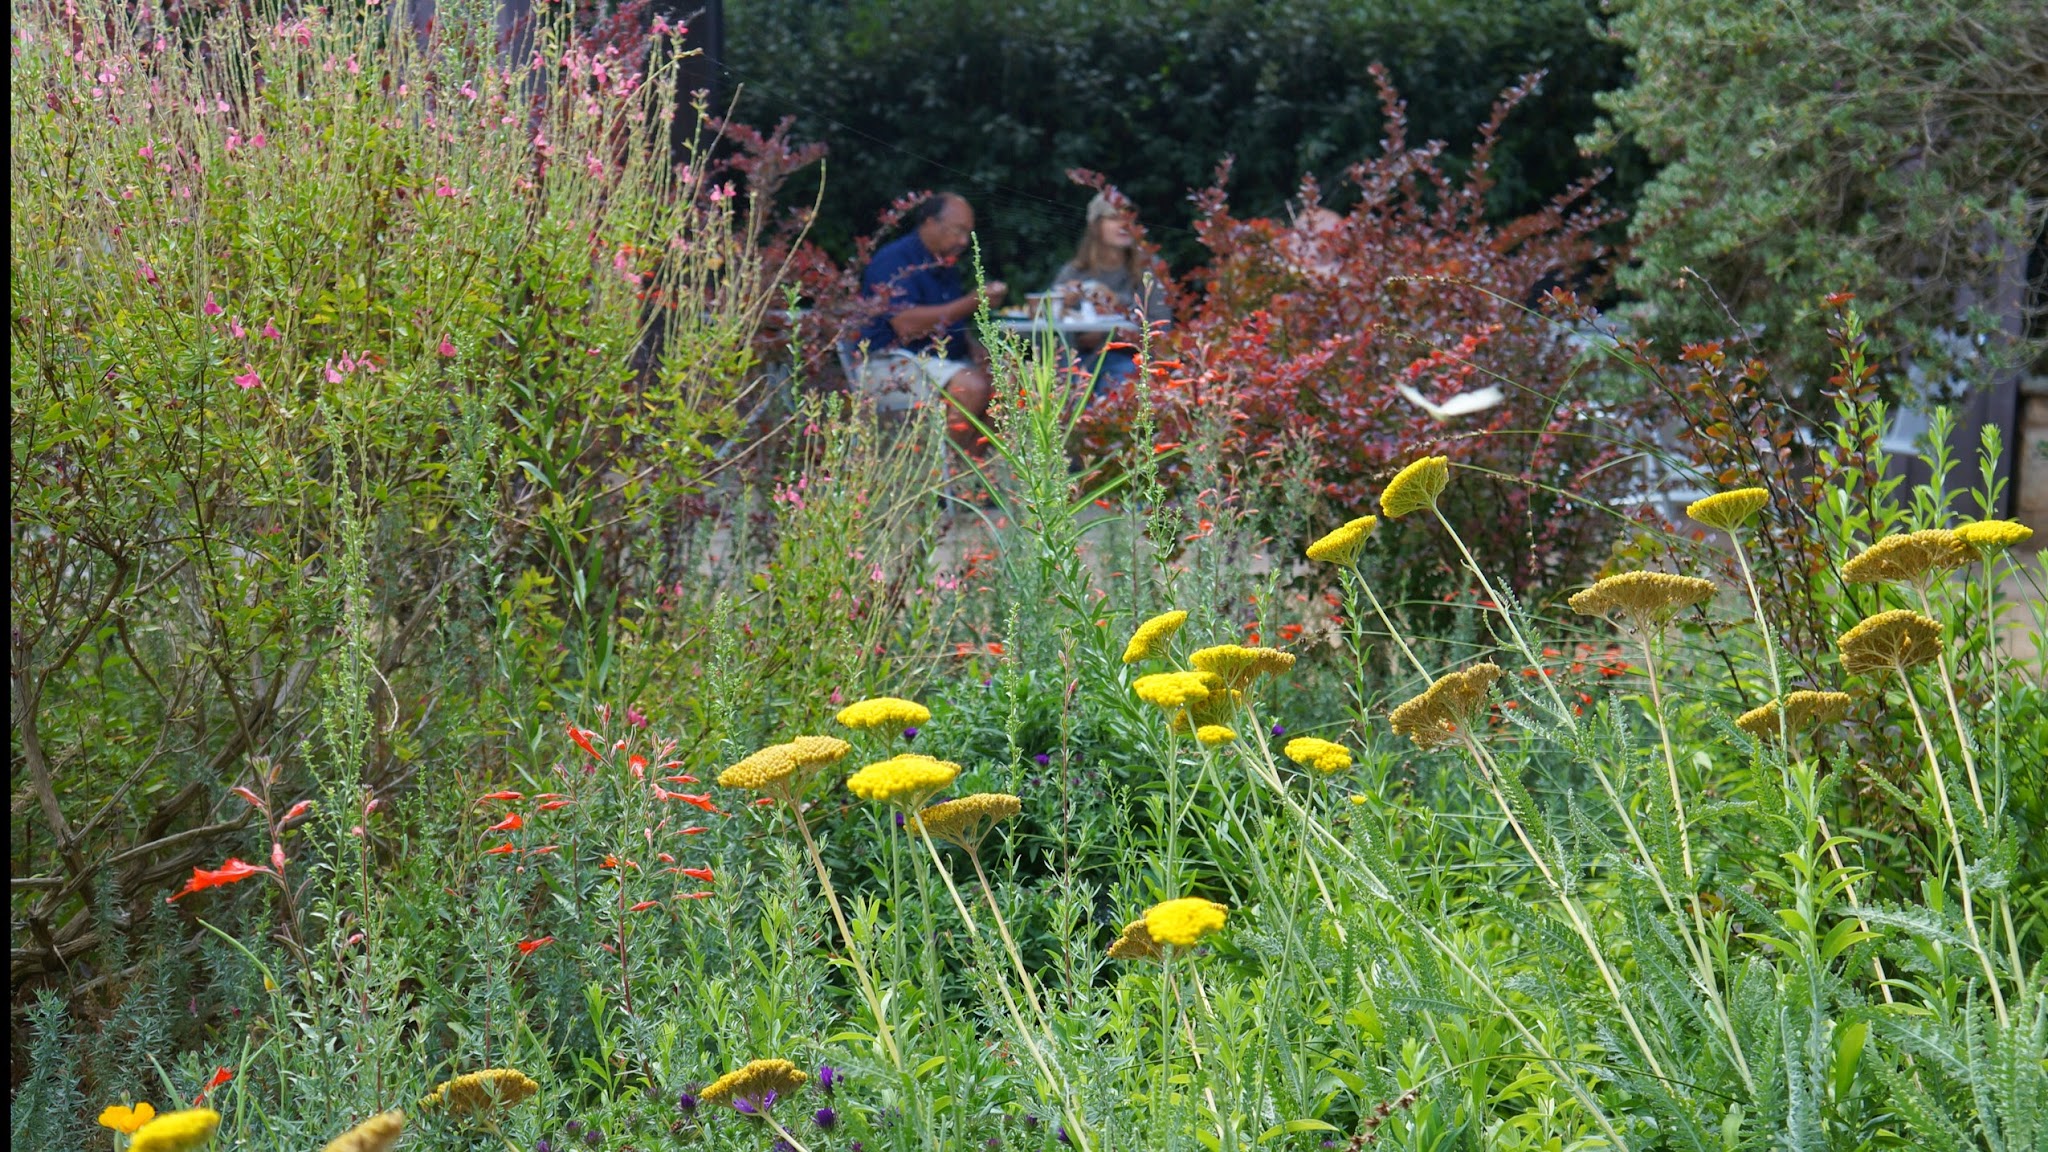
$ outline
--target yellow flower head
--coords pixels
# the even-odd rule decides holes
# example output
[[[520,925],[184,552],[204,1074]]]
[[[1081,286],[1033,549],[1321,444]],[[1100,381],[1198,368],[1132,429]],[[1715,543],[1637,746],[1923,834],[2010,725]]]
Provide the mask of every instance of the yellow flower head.
[[[716,780],[720,786],[778,793],[787,791],[790,786],[802,786],[817,769],[836,763],[850,751],[850,744],[832,737],[800,736],[789,742],[765,747],[723,771]]]
[[[1937,572],[1964,566],[1976,557],[1954,530],[1931,529],[1885,537],[1845,563],[1842,568],[1843,579],[1852,584],[1872,584],[1891,581],[1917,582]]]
[[[1267,647],[1248,647],[1230,644],[1199,649],[1190,655],[1190,662],[1197,670],[1215,675],[1228,687],[1241,690],[1256,676],[1262,674],[1278,675],[1290,671],[1296,660],[1295,655]]]
[[[321,1152],[388,1152],[396,1146],[403,1130],[406,1115],[401,1111],[393,1110],[375,1116],[351,1129],[326,1145]]]
[[[1296,764],[1327,774],[1338,772],[1351,767],[1353,763],[1352,754],[1343,745],[1315,737],[1298,737],[1289,741],[1284,749],[1285,755]]]
[[[1362,806],[1368,803],[1368,796],[1361,794],[1351,794],[1348,798],[1351,804],[1355,806]]]
[[[1954,530],[1961,541],[1986,556],[2025,542],[2033,536],[2033,529],[2023,524],[2009,520],[1986,520],[1964,525]]]
[[[206,1107],[163,1114],[143,1125],[131,1136],[128,1152],[193,1152],[209,1142],[218,1128],[220,1117],[218,1112]]]
[[[1351,520],[1307,546],[1306,557],[1315,561],[1347,566],[1355,562],[1367,539],[1377,526],[1378,518],[1368,515]]]
[[[1937,622],[1916,612],[1901,609],[1883,612],[1865,619],[1838,638],[1837,647],[1845,670],[1853,674],[1898,671],[1934,660],[1941,649],[1941,628]]]
[[[1583,615],[1607,617],[1620,616],[1638,631],[1661,627],[1680,611],[1710,601],[1718,589],[1712,582],[1698,578],[1662,573],[1637,571],[1610,576],[1571,596],[1567,602],[1573,610]]]
[[[1112,959],[1129,960],[1154,959],[1160,955],[1159,950],[1150,933],[1145,919],[1139,919],[1128,923],[1106,954]]]
[[[1204,745],[1216,746],[1228,743],[1236,738],[1236,733],[1229,727],[1218,724],[1207,724],[1197,727],[1195,734],[1197,740]]]
[[[847,783],[848,789],[865,800],[905,807],[915,807],[952,783],[962,769],[958,764],[919,754],[905,753],[887,760],[868,765],[850,777]]]
[[[1175,610],[1154,616],[1142,623],[1136,630],[1126,648],[1122,658],[1124,664],[1136,663],[1152,655],[1156,647],[1174,635],[1186,622],[1188,615],[1187,611]]]
[[[1454,741],[1460,732],[1473,726],[1478,715],[1484,711],[1491,687],[1502,673],[1493,663],[1484,663],[1438,678],[1426,691],[1395,708],[1389,719],[1394,732],[1409,738],[1420,748],[1427,749]]]
[[[721,1076],[699,1094],[701,1103],[716,1104],[731,1101],[744,1101],[756,1111],[767,1108],[771,1095],[786,1096],[802,1086],[807,1081],[807,1075],[788,1060],[754,1060],[743,1067]]]
[[[1204,936],[1224,928],[1228,910],[1224,905],[1198,897],[1184,897],[1163,902],[1148,910],[1143,922],[1153,943],[1183,947],[1193,946]]]
[[[1733,532],[1769,502],[1769,490],[1759,487],[1750,487],[1713,494],[1690,504],[1686,510],[1689,517],[1710,527]]]
[[[1845,716],[1853,700],[1847,693],[1800,690],[1786,696],[1783,709],[1786,729],[1795,733],[1807,727],[1833,723]],[[1779,732],[1779,702],[1772,701],[1739,716],[1735,723],[1740,729],[1761,740],[1776,736]]]
[[[515,1105],[539,1091],[537,1083],[519,1071],[507,1068],[496,1068],[463,1075],[442,1083],[419,1102],[422,1109],[444,1107],[452,1113],[460,1115],[485,1114]]]
[[[1212,692],[1222,689],[1221,678],[1200,672],[1167,672],[1142,676],[1132,683],[1133,690],[1140,699],[1166,710],[1173,711],[1207,700]]]
[[[841,725],[858,730],[897,729],[925,725],[930,719],[930,709],[916,702],[894,697],[878,697],[857,702],[841,709],[835,718]]]
[[[1386,486],[1380,497],[1382,514],[1391,520],[1434,505],[1448,482],[1448,458],[1444,456],[1431,456],[1419,459],[1400,470]]]
[[[103,1109],[97,1120],[100,1125],[118,1132],[131,1135],[154,1118],[156,1114],[154,1107],[147,1102],[139,1102],[131,1108],[124,1105],[111,1105]]]
[[[1021,810],[1021,802],[1016,796],[997,793],[977,793],[926,808],[911,819],[915,828],[921,828],[931,836],[949,841],[971,851],[975,849],[994,824],[1018,815]]]

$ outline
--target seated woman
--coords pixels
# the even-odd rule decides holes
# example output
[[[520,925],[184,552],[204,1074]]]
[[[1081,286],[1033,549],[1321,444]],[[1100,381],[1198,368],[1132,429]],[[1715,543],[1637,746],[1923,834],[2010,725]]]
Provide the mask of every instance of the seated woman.
[[[1059,271],[1051,290],[1069,310],[1088,300],[1100,316],[1124,318],[1149,325],[1170,318],[1160,274],[1137,243],[1135,214],[1127,204],[1112,200],[1108,194],[1098,193],[1087,206],[1086,227],[1074,258]],[[1135,354],[1123,349],[1106,349],[1116,338],[1106,333],[1072,333],[1080,366],[1095,376],[1094,394],[1100,396],[1137,374]],[[1127,336],[1123,342],[1138,342]]]

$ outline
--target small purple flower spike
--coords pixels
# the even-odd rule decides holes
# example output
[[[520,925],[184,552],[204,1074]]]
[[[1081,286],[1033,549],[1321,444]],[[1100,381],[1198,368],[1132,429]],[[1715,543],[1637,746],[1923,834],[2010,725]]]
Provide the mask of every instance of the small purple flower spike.
[[[832,1093],[837,1082],[841,1075],[838,1070],[828,1064],[820,1066],[817,1073],[817,1082],[820,1089],[828,1094]]]
[[[1271,731],[1273,736],[1277,738],[1283,736],[1286,730],[1284,725],[1276,722],[1272,727]]]
[[[537,1140],[534,1146],[534,1152],[553,1152],[552,1146],[547,1139],[543,1138]]]
[[[816,1110],[813,1116],[814,1121],[820,1129],[828,1132],[834,1128],[838,1122],[837,1112],[829,1106],[825,1106]]]
[[[894,817],[895,825],[899,829],[905,828],[905,817],[903,813],[897,812]]]
[[[745,1115],[758,1115],[759,1111],[751,1102],[744,1098],[735,1097],[732,1105],[735,1111]]]
[[[693,1114],[697,1108],[699,1102],[697,1096],[690,1092],[684,1091],[678,1095],[677,1103],[680,1110],[687,1114]]]
[[[1051,758],[1049,754],[1044,752],[1034,755],[1033,759],[1041,767],[1048,766]]]
[[[914,727],[906,727],[903,731],[903,736],[906,741],[914,741],[919,732],[919,728]]]
[[[1060,1143],[1066,1145],[1071,1145],[1071,1140],[1065,1130],[1062,1123],[1056,1126],[1056,1140]]]

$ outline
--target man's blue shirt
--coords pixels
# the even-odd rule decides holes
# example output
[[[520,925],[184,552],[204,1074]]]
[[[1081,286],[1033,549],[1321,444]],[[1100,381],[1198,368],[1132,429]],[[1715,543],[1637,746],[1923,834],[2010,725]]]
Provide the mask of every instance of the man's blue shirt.
[[[873,352],[899,346],[909,352],[922,352],[933,348],[935,336],[899,344],[889,318],[907,308],[944,304],[966,295],[957,267],[934,256],[914,231],[878,249],[862,276],[864,294],[881,303],[881,312],[863,327],[861,337]],[[947,356],[963,360],[967,354],[968,329],[963,321],[945,331]]]

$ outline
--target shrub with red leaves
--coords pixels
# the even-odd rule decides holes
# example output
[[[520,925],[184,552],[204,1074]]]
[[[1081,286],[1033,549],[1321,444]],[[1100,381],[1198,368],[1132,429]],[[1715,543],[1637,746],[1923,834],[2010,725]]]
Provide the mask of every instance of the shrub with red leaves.
[[[1287,445],[1305,441],[1315,455],[1314,477],[1334,519],[1376,511],[1377,490],[1394,470],[1418,456],[1440,452],[1477,471],[1462,471],[1446,496],[1446,508],[1492,572],[1509,572],[1517,587],[1547,592],[1598,561],[1616,520],[1582,505],[1615,494],[1629,470],[1603,467],[1621,457],[1634,406],[1595,394],[1591,379],[1578,374],[1570,329],[1536,312],[1552,292],[1591,277],[1605,254],[1593,234],[1611,218],[1585,181],[1533,215],[1495,226],[1486,215],[1492,153],[1504,120],[1537,84],[1533,75],[1501,94],[1461,179],[1447,174],[1442,143],[1408,144],[1404,106],[1383,70],[1374,68],[1386,113],[1384,152],[1347,170],[1359,198],[1346,216],[1324,209],[1314,181],[1305,181],[1294,221],[1233,216],[1227,197],[1228,161],[1219,167],[1215,185],[1197,195],[1198,232],[1213,258],[1195,274],[1198,301],[1154,355],[1151,392],[1165,441],[1185,441],[1199,410],[1226,411],[1228,464],[1256,482],[1297,482],[1277,467]],[[1405,521],[1384,526],[1387,542],[1419,580],[1455,566],[1454,548],[1437,527]],[[1091,410],[1084,425],[1094,453],[1110,451],[1128,437],[1138,400],[1128,388]],[[1437,403],[1476,389],[1496,385],[1506,398],[1493,407],[1439,422],[1399,393],[1400,384]]]

